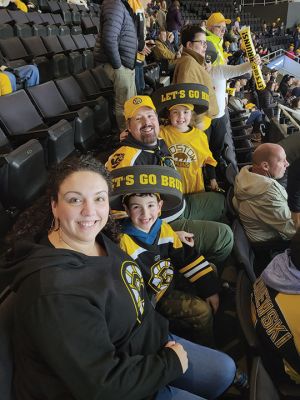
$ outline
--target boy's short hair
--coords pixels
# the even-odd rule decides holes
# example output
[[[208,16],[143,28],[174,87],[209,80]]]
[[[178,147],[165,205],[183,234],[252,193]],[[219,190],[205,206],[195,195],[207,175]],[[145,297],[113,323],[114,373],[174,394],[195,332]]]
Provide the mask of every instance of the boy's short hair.
[[[158,201],[162,200],[161,199],[159,193],[130,193],[123,196],[122,203],[128,208],[129,208],[129,204],[130,198],[134,197],[132,196],[145,197],[149,196],[151,197],[155,196]]]
[[[198,25],[188,25],[182,30],[181,35],[181,42],[184,47],[186,47],[187,42],[191,42],[194,40],[197,33],[204,33],[205,35],[205,31]]]

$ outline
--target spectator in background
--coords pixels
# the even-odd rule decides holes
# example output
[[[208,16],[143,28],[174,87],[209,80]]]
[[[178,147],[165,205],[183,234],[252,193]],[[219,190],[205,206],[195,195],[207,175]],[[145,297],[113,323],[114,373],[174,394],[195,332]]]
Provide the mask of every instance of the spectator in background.
[[[156,60],[159,61],[167,61],[168,63],[168,72],[173,71],[175,67],[175,60],[181,57],[181,50],[178,50],[176,53],[172,52],[168,46],[167,39],[167,33],[165,30],[161,30],[159,34],[158,38],[155,42],[155,46],[153,50],[153,56],[154,54]]]
[[[271,79],[267,84],[265,89],[258,92],[260,106],[261,108],[270,120],[275,116],[275,107],[277,106],[277,102],[274,96],[275,86],[276,88],[276,82],[272,82]]]
[[[101,31],[99,31],[94,50],[95,63],[102,66],[108,76],[113,83],[115,95],[115,110],[117,122],[121,132],[125,127],[125,121],[123,113],[124,102],[129,98],[136,94],[135,77],[135,67],[138,41],[133,12],[127,1],[115,0],[104,0],[102,4],[100,20]]]
[[[22,83],[26,87],[34,86],[39,84],[39,71],[37,65],[27,65],[19,67],[13,68],[10,67],[8,62],[4,57],[0,55],[0,70],[2,74],[6,75],[9,80],[11,86],[11,90],[9,89],[8,82],[2,77],[3,86],[2,91],[1,89],[2,94],[7,94],[13,92],[17,90],[17,83]]]
[[[294,82],[295,78],[294,76],[286,74],[287,75],[284,75],[280,83],[279,87],[279,91],[283,98],[285,99],[288,97],[290,90],[290,89]]]
[[[162,0],[160,5],[160,9],[157,12],[157,17],[156,15],[158,25],[160,30],[166,30],[166,22],[167,8],[167,4],[165,0]]]
[[[269,30],[267,25],[265,21],[264,21],[262,25],[262,35],[264,36],[268,36],[269,34]]]
[[[295,59],[294,44],[290,44],[288,49],[286,53],[286,56],[294,60]]]
[[[297,26],[293,35],[294,43],[295,48],[298,49],[300,45],[300,26]]]
[[[18,9],[24,12],[28,12],[28,9],[25,3],[20,0],[0,0],[0,8],[7,8],[12,10],[16,10]]]
[[[295,80],[293,90],[292,88],[291,95],[294,97],[300,97],[300,80]]]
[[[173,32],[174,36],[174,45],[177,52],[179,49],[179,32],[181,29],[183,25],[183,21],[180,10],[180,5],[179,1],[175,0],[174,0],[170,6],[167,13],[166,19],[167,31],[169,31]]]
[[[237,17],[236,18],[236,19],[234,23],[234,28],[239,31],[240,29],[240,22],[241,20],[239,16]]]

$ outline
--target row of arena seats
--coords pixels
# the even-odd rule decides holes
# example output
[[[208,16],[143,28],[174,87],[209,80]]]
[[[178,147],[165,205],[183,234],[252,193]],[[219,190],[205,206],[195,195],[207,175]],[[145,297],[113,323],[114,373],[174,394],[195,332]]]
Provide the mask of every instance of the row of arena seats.
[[[21,11],[8,11],[3,8],[0,12],[0,38],[4,39],[14,36],[20,36],[25,37],[35,35],[40,35],[51,34],[51,33],[55,26],[61,31],[63,31],[62,26],[68,26],[73,32],[96,33],[99,31],[99,25],[100,23],[99,16],[87,14],[86,12],[70,11],[64,11],[63,15],[54,13],[43,13],[35,12],[25,13]],[[52,31],[49,27],[52,26]]]
[[[47,82],[43,84],[0,97],[0,184],[1,188],[0,199],[0,238],[4,236],[20,211],[32,204],[44,188],[47,178],[47,169],[61,161],[76,151],[83,152],[91,151],[97,153],[111,145],[116,126],[112,110],[112,88],[107,86],[104,91],[97,82],[103,80],[102,67],[90,71],[86,71],[76,76],[77,80],[72,76],[59,80]]]
[[[74,73],[75,74],[87,69],[93,68],[94,64],[93,48],[95,43],[95,39],[94,35],[80,35],[47,36],[45,37],[34,36],[26,38],[21,38],[15,37],[7,39],[0,39],[0,49],[1,53],[7,60],[12,68],[32,63],[36,64],[39,70],[40,76],[40,82],[44,82]]]

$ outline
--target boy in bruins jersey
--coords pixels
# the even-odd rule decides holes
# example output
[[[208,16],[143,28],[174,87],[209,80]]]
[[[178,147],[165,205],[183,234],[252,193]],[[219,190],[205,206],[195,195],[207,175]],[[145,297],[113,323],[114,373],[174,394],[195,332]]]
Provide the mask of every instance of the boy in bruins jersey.
[[[142,270],[148,293],[153,299],[159,312],[169,319],[172,331],[186,335],[195,342],[202,344],[213,346],[213,314],[217,311],[219,303],[218,293],[220,286],[211,264],[196,252],[193,247],[183,244],[170,225],[162,221],[159,217],[163,203],[158,193],[151,193],[135,194],[124,195],[123,204],[129,217],[123,224],[120,244],[121,248],[137,261]],[[191,238],[191,246],[193,245],[193,239]]]

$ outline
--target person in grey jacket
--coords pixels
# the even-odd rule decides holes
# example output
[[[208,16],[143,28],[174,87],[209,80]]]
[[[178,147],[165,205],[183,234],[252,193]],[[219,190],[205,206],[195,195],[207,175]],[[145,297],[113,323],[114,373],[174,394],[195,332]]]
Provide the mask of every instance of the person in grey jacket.
[[[261,242],[280,240],[288,242],[294,235],[296,231],[296,227],[291,215],[291,212],[288,205],[286,189],[275,180],[282,178],[289,164],[286,159],[286,155],[284,149],[278,144],[265,143],[257,147],[253,154],[253,164],[242,168],[235,180],[233,204],[238,213],[247,235],[250,241],[254,244]]]
[[[133,11],[126,0],[104,0],[101,7],[100,24],[100,30],[96,42],[94,50],[95,63],[102,66],[114,85],[115,97],[115,109],[118,126],[120,130],[125,129],[125,120],[123,114],[123,106],[125,101],[136,94],[135,79],[135,65],[138,40],[134,20]]]

